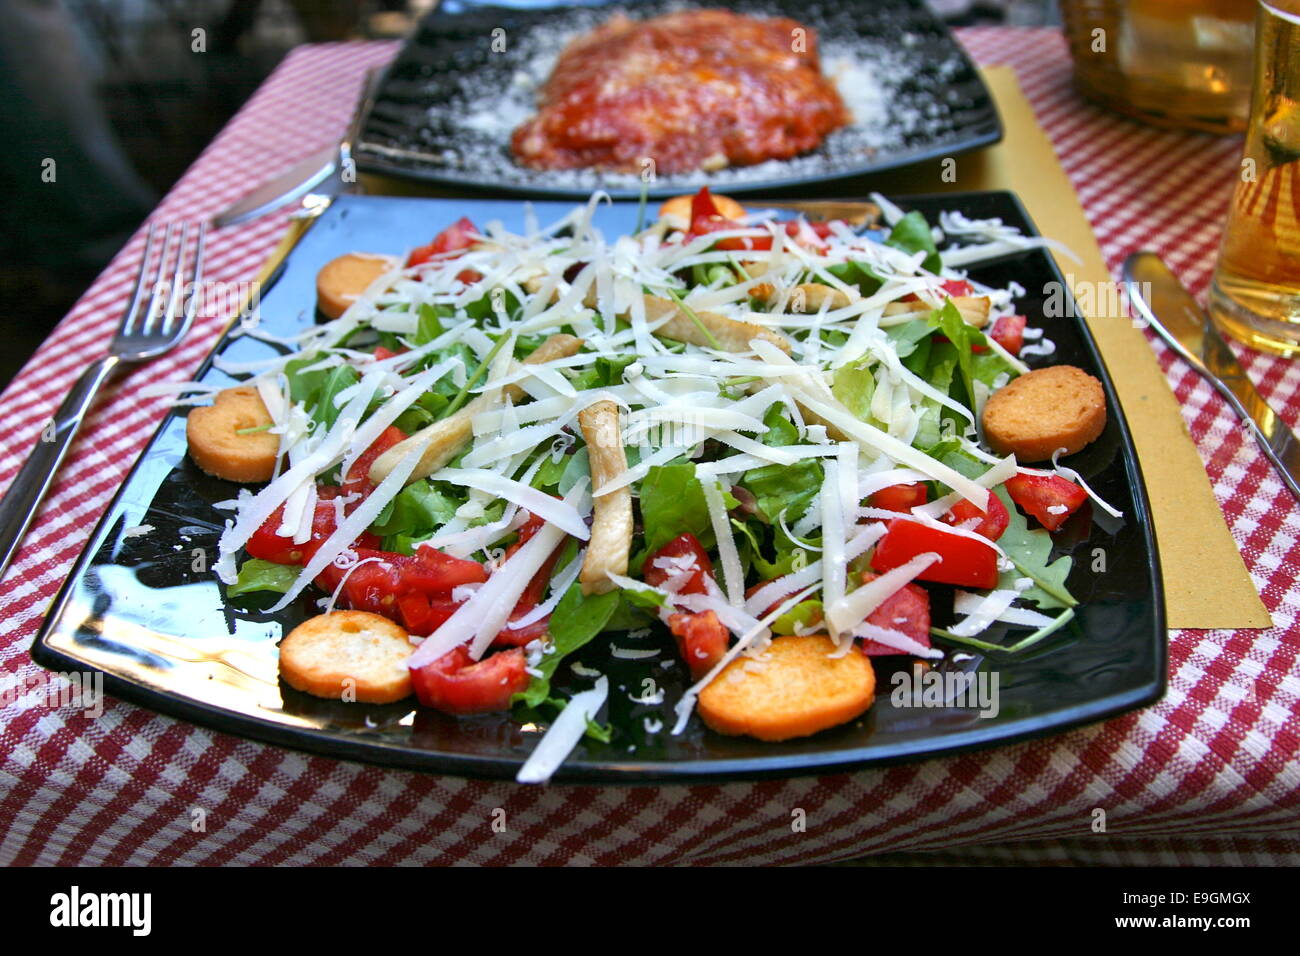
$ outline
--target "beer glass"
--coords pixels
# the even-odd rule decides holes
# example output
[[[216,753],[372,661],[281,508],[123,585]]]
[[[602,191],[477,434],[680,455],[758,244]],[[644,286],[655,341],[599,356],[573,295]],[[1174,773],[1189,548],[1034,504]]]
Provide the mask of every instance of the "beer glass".
[[[1300,354],[1300,0],[1260,0],[1257,15],[1254,89],[1244,151],[1208,301],[1211,317],[1220,330],[1253,347],[1288,356]]]

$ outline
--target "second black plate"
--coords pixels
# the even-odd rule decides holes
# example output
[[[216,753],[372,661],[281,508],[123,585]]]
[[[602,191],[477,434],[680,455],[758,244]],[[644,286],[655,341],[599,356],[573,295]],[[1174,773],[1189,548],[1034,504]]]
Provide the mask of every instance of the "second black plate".
[[[639,18],[701,4],[667,0],[630,3],[602,0],[519,3],[446,0],[419,25],[385,74],[355,150],[361,170],[498,193],[583,198],[602,188],[616,198],[636,198],[643,186],[637,175],[579,171],[538,171],[516,163],[509,144],[512,130],[535,112],[535,97],[565,43],[620,11]],[[857,122],[829,135],[820,148],[804,156],[715,172],[659,176],[649,187],[650,196],[670,196],[708,185],[729,193],[751,192],[839,179],[959,153],[998,142],[1003,132],[992,98],[960,44],[920,0],[860,0],[836,3],[792,0],[740,0],[725,6],[746,14],[789,17],[816,30],[824,71],[835,78]]]

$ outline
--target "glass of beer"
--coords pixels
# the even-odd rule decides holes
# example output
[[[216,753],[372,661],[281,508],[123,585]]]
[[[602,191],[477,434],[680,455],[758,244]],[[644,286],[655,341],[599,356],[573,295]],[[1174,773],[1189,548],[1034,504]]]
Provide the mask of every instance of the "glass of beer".
[[[1253,29],[1256,0],[1062,0],[1061,9],[1075,70],[1076,85],[1085,96],[1103,106],[1153,124],[1218,133],[1242,132],[1247,125],[1252,74]]]
[[[1253,347],[1287,356],[1300,355],[1300,0],[1259,0],[1256,29],[1255,77],[1244,152],[1208,300],[1211,317],[1219,329]]]

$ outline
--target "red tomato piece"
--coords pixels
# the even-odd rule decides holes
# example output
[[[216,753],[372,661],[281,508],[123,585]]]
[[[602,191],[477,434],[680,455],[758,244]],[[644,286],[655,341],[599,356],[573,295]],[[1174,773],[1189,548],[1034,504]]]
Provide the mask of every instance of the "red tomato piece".
[[[466,250],[474,244],[477,230],[472,221],[465,216],[439,233],[428,245],[414,249],[410,254],[406,263],[408,267],[419,265],[438,256],[443,256]]]
[[[988,336],[1013,355],[1018,355],[1023,345],[1024,332],[1027,321],[1025,315],[1010,315],[997,318]]]
[[[874,493],[867,499],[870,507],[900,512],[910,512],[911,508],[925,503],[928,498],[928,487],[923,483],[891,485]]]
[[[396,598],[397,612],[401,623],[410,633],[427,636],[435,631],[452,616],[460,605],[451,599],[432,598],[422,593],[408,592]]]
[[[433,662],[411,670],[413,688],[420,703],[448,714],[465,715],[508,710],[512,695],[523,691],[529,683],[524,652],[518,648],[497,652],[475,663],[465,647],[460,646]]]
[[[665,581],[686,571],[690,574],[682,587],[678,588],[679,593],[706,593],[705,575],[713,577],[713,567],[707,553],[694,535],[688,532],[669,541],[646,560],[643,570],[643,577],[646,583],[659,588]],[[676,559],[665,563],[666,567],[658,566],[661,559]]]
[[[926,647],[930,647],[930,607],[928,593],[920,586],[909,583],[888,598],[866,618],[868,623],[902,633]],[[881,656],[896,655],[903,652],[877,641],[865,640],[861,646],[862,651],[870,656]],[[876,578],[876,574],[866,571],[861,579],[864,584]]]
[[[365,452],[363,452],[350,468],[342,484],[344,493],[358,492],[364,496],[368,495],[374,488],[368,473],[375,460],[384,452],[406,438],[406,434],[394,426],[389,426],[376,439]]]
[[[950,279],[942,281],[941,286],[945,293],[950,297],[955,297],[968,296],[972,294],[973,288],[969,282],[965,280],[960,280]]]
[[[969,529],[994,541],[998,540],[1008,527],[1010,518],[1005,506],[997,495],[990,491],[987,512],[976,507],[970,501],[963,499],[956,504],[940,519],[951,525],[959,526],[972,519],[979,519],[979,523]]]
[[[1077,485],[1058,475],[1035,475],[1020,473],[1007,480],[1006,488],[1013,501],[1028,514],[1034,517],[1049,531],[1056,531],[1087,499],[1087,493]]]
[[[997,552],[973,538],[949,533],[907,519],[894,519],[889,522],[887,532],[877,545],[870,566],[877,571],[887,571],[904,564],[921,553],[938,552],[942,560],[931,565],[917,576],[921,579],[963,586],[989,589],[995,587],[998,579]]]
[[[318,493],[325,500],[318,500],[313,517],[311,540],[302,544],[296,544],[290,536],[282,536],[277,532],[283,520],[283,505],[276,509],[251,536],[245,547],[251,557],[287,565],[301,565],[305,563],[309,554],[334,532],[337,526],[335,507],[330,499],[337,496],[338,489],[322,486]],[[380,543],[379,537],[364,531],[356,540],[355,545],[365,548],[377,548]]]
[[[416,555],[410,556],[366,548],[354,548],[358,561],[367,560],[350,571],[330,563],[316,578],[316,584],[331,595],[344,580],[342,598],[350,608],[378,613],[396,620],[402,612],[399,599],[408,594],[418,594],[428,599],[432,608],[435,601],[450,602],[452,590],[459,585],[486,581],[487,571],[476,562],[452,557],[430,548],[418,548]],[[408,611],[423,625],[427,620],[414,602],[408,602]]]
[[[668,625],[676,640],[679,652],[686,663],[694,679],[698,680],[707,674],[724,656],[729,645],[729,633],[713,610],[690,613],[676,613],[669,616]]]
[[[828,239],[832,234],[832,227],[831,222],[825,221],[809,222],[804,223],[818,239]],[[786,234],[792,238],[797,238],[802,232],[798,221],[784,221]]]

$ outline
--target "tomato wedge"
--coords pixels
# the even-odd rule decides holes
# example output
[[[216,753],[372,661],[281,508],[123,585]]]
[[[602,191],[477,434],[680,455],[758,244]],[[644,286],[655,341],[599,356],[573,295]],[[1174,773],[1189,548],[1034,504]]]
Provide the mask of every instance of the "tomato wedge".
[[[998,540],[1009,525],[1010,517],[1005,506],[997,495],[990,492],[988,499],[988,508],[987,512],[976,507],[970,501],[963,499],[953,506],[941,519],[950,525],[959,526],[972,519],[978,519],[978,523],[969,529],[994,541]]]
[[[459,646],[430,664],[411,669],[412,684],[417,698],[422,705],[453,715],[466,715],[508,710],[512,695],[523,691],[529,683],[524,652],[516,648],[495,653],[477,662],[473,661],[467,648]]]
[[[892,485],[875,492],[867,498],[869,507],[899,512],[909,512],[914,507],[925,503],[928,498],[928,489],[924,483],[918,483]]]
[[[1049,531],[1056,531],[1087,499],[1087,493],[1077,485],[1058,475],[1036,475],[1020,473],[1007,480],[1006,488],[1013,501],[1028,514],[1034,517]]]
[[[668,625],[675,638],[680,653],[695,680],[701,679],[723,658],[729,645],[729,633],[714,611],[708,610],[700,612],[671,614],[668,620]]]
[[[920,586],[908,583],[885,601],[867,617],[868,623],[902,633],[926,647],[930,647],[930,606],[928,593]],[[870,656],[886,656],[906,653],[874,640],[864,640],[861,646],[862,651]],[[862,579],[864,585],[878,576],[871,572],[864,572]]]
[[[707,578],[713,578],[713,566],[704,548],[693,534],[685,533],[668,542],[645,560],[642,577],[651,586],[660,587],[667,581],[685,576],[677,589],[677,593],[694,594],[707,592]],[[667,623],[676,640],[680,654],[696,680],[705,675],[727,651],[730,634],[713,610],[693,612],[675,612],[667,616]]]
[[[309,541],[297,545],[290,536],[282,536],[277,532],[283,520],[283,504],[275,510],[251,536],[244,548],[251,557],[286,565],[302,565],[319,544],[332,535],[337,526],[336,508],[330,499],[337,496],[338,489],[322,487],[317,492],[324,500],[318,500],[313,517],[311,537]],[[380,543],[379,537],[364,531],[356,540],[355,545],[365,548],[378,548]]]
[[[422,264],[434,258],[469,249],[476,241],[474,237],[479,231],[468,217],[462,217],[437,235],[429,244],[415,249],[409,254],[406,266],[410,267]]]
[[[327,565],[315,579],[317,585],[332,595],[343,581],[342,598],[350,608],[380,614],[401,622],[414,633],[427,633],[441,624],[456,609],[451,597],[452,590],[459,585],[486,581],[487,571],[476,562],[446,555],[431,548],[417,548],[414,556],[360,547],[352,548],[360,563],[350,571],[333,564]],[[416,594],[428,601],[428,610],[420,603],[410,599],[403,608],[401,598]]]
[[[1027,322],[1026,315],[1009,315],[998,318],[994,323],[989,333],[989,337],[995,341],[1010,353],[1018,356],[1023,346],[1024,332]]]
[[[683,573],[690,573],[683,585],[676,590],[680,593],[706,593],[705,575],[712,577],[714,573],[710,558],[696,537],[688,532],[671,540],[646,559],[643,571],[644,581],[654,587],[660,587],[669,579]]]
[[[716,232],[745,228],[743,223],[722,216],[707,187],[703,187],[692,199],[691,222],[687,240]],[[773,240],[771,235],[736,236],[720,239],[714,244],[714,249],[726,251],[767,251],[773,248]],[[818,240],[825,240],[833,233],[831,222],[809,222],[804,224]],[[789,237],[797,239],[804,233],[798,220],[778,221]]]
[[[363,497],[368,496],[375,486],[370,480],[369,471],[375,460],[386,451],[406,438],[406,434],[395,426],[388,426],[358,458],[350,468],[342,483],[343,494],[355,492],[360,493]]]
[[[919,579],[970,587],[990,589],[996,586],[998,578],[997,551],[973,538],[946,532],[908,519],[894,519],[888,522],[888,530],[875,549],[870,566],[877,571],[887,571],[906,563],[918,555],[930,552],[939,553],[941,560],[932,564],[918,575]]]

